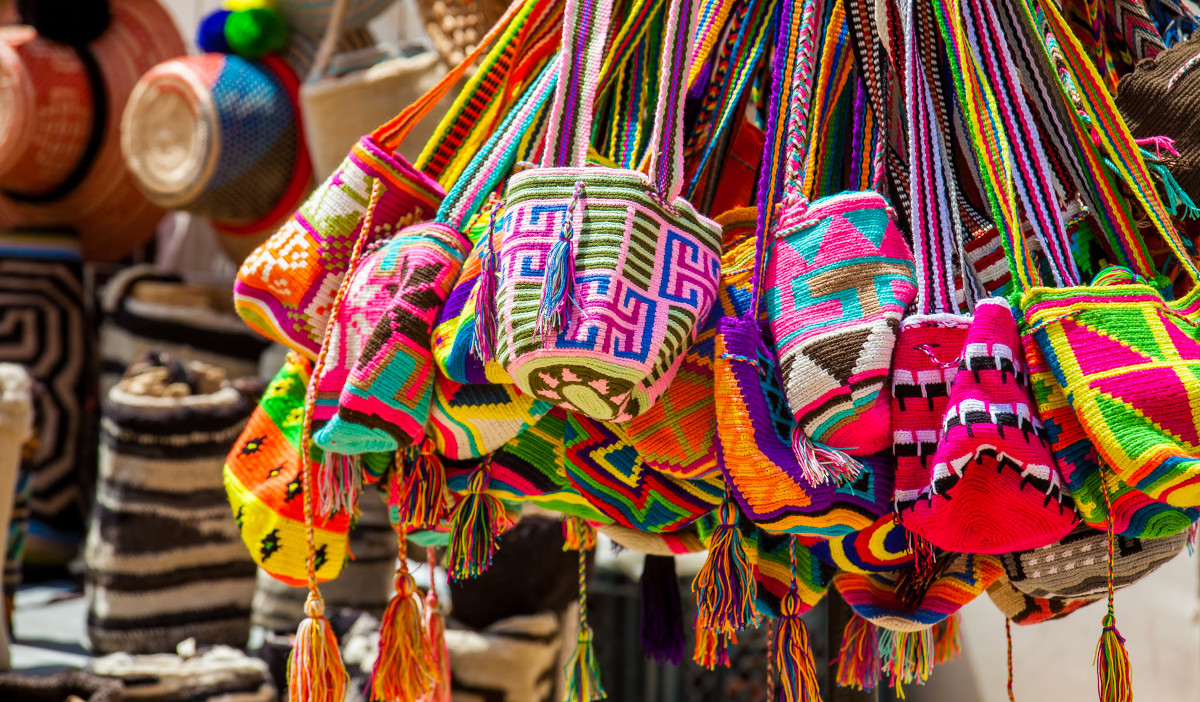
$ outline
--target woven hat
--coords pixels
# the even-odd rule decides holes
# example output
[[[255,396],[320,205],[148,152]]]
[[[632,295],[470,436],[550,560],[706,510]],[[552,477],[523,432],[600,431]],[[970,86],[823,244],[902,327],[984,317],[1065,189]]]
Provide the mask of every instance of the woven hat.
[[[125,102],[138,78],[158,62],[185,53],[184,44],[170,15],[154,0],[110,0],[112,20],[106,32],[81,52],[38,36],[32,28],[18,25],[0,28],[0,160],[0,227],[72,226],[80,232],[85,260],[114,260],[127,254],[151,236],[164,210],[150,202],[135,185],[120,154],[119,125]],[[98,112],[93,109],[98,103],[106,108]]]
[[[987,589],[987,593],[993,604],[1009,619],[1019,625],[1030,625],[1061,618],[1091,603],[1099,601],[1100,597],[1082,598],[1041,598],[1026,594],[1015,588],[1007,578],[1002,576]]]
[[[1035,597],[1056,597],[1079,598],[1099,595],[1107,591],[1108,533],[1082,525],[1057,543],[1040,548],[1000,556],[1005,572],[1013,587]],[[1186,531],[1156,540],[1116,536],[1113,581],[1114,590],[1131,585],[1155,570],[1177,555],[1184,547],[1187,538]]]

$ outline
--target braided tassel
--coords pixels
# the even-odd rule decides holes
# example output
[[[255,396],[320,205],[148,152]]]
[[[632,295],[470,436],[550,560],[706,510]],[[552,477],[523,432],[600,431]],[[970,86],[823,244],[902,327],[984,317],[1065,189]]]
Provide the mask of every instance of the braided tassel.
[[[1094,657],[1094,663],[1097,673],[1098,696],[1101,702],[1129,702],[1133,699],[1131,666],[1124,639],[1116,628],[1115,617],[1113,575],[1114,569],[1116,535],[1110,518],[1108,523],[1107,598],[1107,611],[1102,621],[1103,627]],[[1111,501],[1106,486],[1102,485],[1102,491],[1108,512],[1112,514]]]
[[[933,665],[940,665],[950,662],[960,657],[962,652],[961,635],[961,614],[957,612],[934,626],[934,654]]]
[[[791,445],[804,477],[813,486],[827,484],[844,485],[856,482],[864,469],[859,462],[844,452],[812,441],[796,424],[791,432]]]
[[[566,676],[566,702],[585,702],[606,698],[606,693],[602,685],[593,646],[593,633],[588,623],[587,612],[587,550],[582,548],[579,551],[579,630],[576,648],[565,670]],[[594,545],[595,537],[593,533],[590,540]],[[590,539],[585,538],[581,542],[587,542]],[[585,523],[584,528],[591,529]]]
[[[426,437],[417,445],[407,449],[407,470],[404,475],[404,483],[402,505],[406,518],[405,527],[416,530],[435,530],[447,513],[445,500],[446,478],[444,468],[432,439]]]
[[[693,656],[693,662],[711,671],[718,667],[730,667],[730,646],[737,643],[736,632],[717,632],[697,625],[695,632],[696,641]]]
[[[488,458],[471,475],[467,494],[456,505],[451,518],[451,533],[448,554],[451,577],[456,580],[475,578],[490,567],[499,544],[499,537],[506,525],[506,517],[503,505],[499,498],[485,492],[488,485]]]
[[[705,563],[693,580],[692,589],[698,598],[697,627],[727,633],[743,629],[748,624],[758,625],[760,616],[755,603],[757,587],[752,564],[749,559],[744,538],[737,526],[738,511],[732,500],[727,495],[718,510],[719,522],[713,532],[709,545],[709,551]]]
[[[572,243],[575,236],[574,227],[574,216],[583,193],[584,181],[577,181],[572,198],[564,213],[558,239],[551,248],[547,256],[546,265],[546,278],[535,327],[535,331],[541,334],[553,334],[566,328],[569,322],[570,306],[574,301],[575,257],[572,251]]]
[[[427,562],[430,574],[429,589],[426,599],[425,620],[425,634],[428,648],[434,664],[433,683],[426,695],[420,698],[420,702],[451,702],[451,673],[448,648],[445,638],[445,625],[436,588],[435,575],[437,560],[435,548],[427,548]]]
[[[475,337],[473,341],[473,350],[483,362],[490,362],[493,358],[497,335],[496,308],[498,259],[494,242],[494,230],[497,213],[504,204],[499,202],[489,213],[489,222],[483,243],[487,243],[481,259],[481,272],[476,289],[474,321],[475,329]]]
[[[426,693],[434,683],[436,667],[423,626],[425,618],[424,602],[417,591],[415,582],[408,569],[406,530],[402,524],[398,529],[399,552],[399,567],[394,580],[395,593],[388,605],[383,616],[379,651],[372,674],[372,691],[374,698],[382,700],[414,700]]]
[[[838,686],[867,691],[874,690],[880,681],[882,673],[878,635],[875,625],[855,613],[846,624],[839,653],[836,680]]]

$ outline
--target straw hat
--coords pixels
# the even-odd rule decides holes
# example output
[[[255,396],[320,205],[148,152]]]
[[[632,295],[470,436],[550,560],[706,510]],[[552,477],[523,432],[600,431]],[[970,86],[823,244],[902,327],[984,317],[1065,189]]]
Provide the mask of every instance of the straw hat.
[[[184,44],[170,15],[154,0],[110,0],[111,22],[107,30],[82,51],[46,39],[24,24],[0,27],[0,228],[72,226],[80,232],[85,259],[110,260],[122,257],[150,237],[163,212],[137,189],[122,160],[119,144],[119,121],[127,98],[140,75],[161,60],[185,53]]]

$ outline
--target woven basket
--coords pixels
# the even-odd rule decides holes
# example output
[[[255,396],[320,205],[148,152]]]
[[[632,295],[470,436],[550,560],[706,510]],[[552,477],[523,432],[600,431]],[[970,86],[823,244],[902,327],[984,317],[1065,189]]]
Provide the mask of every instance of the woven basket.
[[[417,6],[428,34],[438,51],[449,64],[456,64],[476,47],[481,39],[503,14],[510,3],[505,0],[417,0]]]

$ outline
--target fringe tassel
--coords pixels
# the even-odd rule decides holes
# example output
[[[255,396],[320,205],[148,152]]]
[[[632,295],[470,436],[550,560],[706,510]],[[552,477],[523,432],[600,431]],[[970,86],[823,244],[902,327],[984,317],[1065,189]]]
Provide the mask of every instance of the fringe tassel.
[[[319,508],[322,516],[329,517],[340,512],[356,517],[359,493],[363,480],[363,473],[360,457],[356,455],[347,455],[325,452],[321,467],[321,474],[318,481]]]
[[[794,591],[789,591],[781,602],[781,609],[776,638],[776,665],[785,699],[789,702],[820,702],[821,698],[807,627],[799,615],[799,599]]]
[[[594,549],[596,544],[596,531],[588,523],[579,517],[565,516],[562,520],[562,527],[564,539],[563,551],[573,550],[577,551]]]
[[[890,686],[894,688],[899,699],[906,699],[903,685],[915,683],[919,685],[927,681],[932,671],[934,654],[932,637],[930,628],[913,632],[896,632],[881,629],[879,639],[883,671],[888,677]]]
[[[415,700],[428,692],[435,682],[436,667],[423,626],[425,622],[424,602],[417,591],[414,579],[408,571],[406,554],[403,550],[399,555],[401,566],[395,577],[395,593],[383,615],[379,654],[376,660],[372,677],[372,695],[381,700]]]
[[[1177,214],[1181,206],[1184,211],[1183,217],[1189,219],[1200,217],[1200,210],[1190,196],[1177,181],[1166,164],[1153,162],[1148,160],[1147,165],[1156,172],[1162,182],[1163,192],[1173,213]],[[1147,154],[1143,149],[1143,155]]]
[[[861,616],[854,614],[845,627],[839,652],[836,685],[864,691],[874,690],[879,684],[882,674],[878,634],[875,626]]]
[[[1131,702],[1133,697],[1131,666],[1124,639],[1116,628],[1113,577],[1115,562],[1115,531],[1111,518],[1108,523],[1107,556],[1107,611],[1102,621],[1103,627],[1094,656],[1094,664],[1096,668],[1098,696],[1101,702]],[[1101,490],[1108,512],[1112,514],[1111,499],[1107,490]],[[1102,471],[1101,478],[1103,484],[1105,476]]]
[[[693,654],[693,662],[710,670],[715,670],[718,666],[727,668],[730,664],[730,646],[737,643],[736,632],[715,632],[703,627],[697,626],[695,630],[695,648]]]
[[[476,288],[474,325],[475,337],[473,343],[474,351],[483,362],[490,362],[494,356],[497,324],[496,319],[498,258],[495,248],[494,240],[495,222],[497,214],[503,207],[503,203],[499,203],[491,211],[485,239],[481,244],[486,244],[481,260],[481,274]]]
[[[640,622],[639,639],[644,654],[662,664],[669,662],[674,665],[679,665],[684,657],[686,638],[679,585],[674,557],[668,556],[646,555],[639,585]]]
[[[957,612],[934,626],[934,665],[941,665],[952,661],[960,657],[962,652],[961,637],[961,615]]]
[[[290,702],[343,702],[346,696],[348,684],[348,676],[342,661],[336,637],[329,622],[324,616],[324,603],[316,593],[310,592],[305,605],[306,618],[299,625],[288,665],[288,693]]]
[[[426,437],[416,446],[407,449],[407,470],[404,475],[403,505],[406,527],[415,530],[435,530],[446,515],[446,503],[445,499],[446,479],[444,468],[440,458],[436,453],[436,447],[432,439]]]
[[[467,493],[457,504],[452,515],[448,556],[450,575],[455,580],[474,578],[490,567],[498,546],[499,538],[506,524],[506,517],[503,505],[499,498],[485,492],[488,486],[487,459],[472,475]]]
[[[737,526],[738,509],[728,495],[718,509],[719,522],[713,532],[706,561],[693,580],[692,589],[698,598],[697,627],[727,633],[743,629],[749,624],[757,625],[760,618],[755,602],[757,587],[752,564],[749,559],[744,538]]]
[[[576,648],[566,668],[566,702],[586,702],[605,698],[606,694],[600,679],[598,664],[595,658],[593,643],[593,633],[588,623],[587,592],[587,551],[580,548],[578,571],[580,624]]]
[[[574,304],[575,259],[572,249],[572,242],[574,238],[574,216],[583,192],[583,181],[577,181],[572,198],[564,214],[558,238],[548,253],[546,263],[546,278],[535,327],[535,331],[541,334],[550,334],[558,332],[566,328],[569,322],[570,306]]]
[[[792,448],[805,479],[814,486],[826,484],[845,485],[857,481],[863,470],[862,465],[852,457],[842,451],[812,441],[797,425],[792,428],[791,440]]]
[[[425,633],[428,649],[434,665],[433,683],[426,695],[420,698],[420,702],[451,702],[451,672],[448,649],[445,637],[445,623],[442,615],[434,577],[437,561],[435,549],[427,548],[427,562],[430,574],[429,590],[426,598],[425,621]]]

